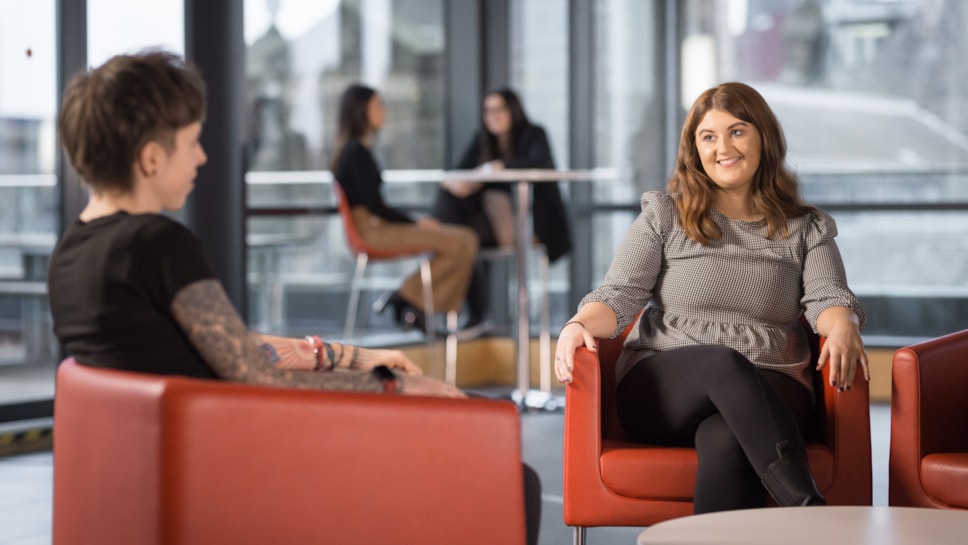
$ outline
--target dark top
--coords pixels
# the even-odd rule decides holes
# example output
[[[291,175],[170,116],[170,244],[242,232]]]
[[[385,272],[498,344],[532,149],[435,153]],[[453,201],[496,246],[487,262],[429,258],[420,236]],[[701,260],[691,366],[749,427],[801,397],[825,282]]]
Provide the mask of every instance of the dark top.
[[[534,183],[533,188],[533,208],[534,232],[547,249],[549,260],[554,261],[571,250],[571,240],[569,222],[557,183]],[[523,130],[515,147],[513,157],[503,161],[506,169],[555,169],[555,164],[546,132],[541,126],[530,124]],[[491,159],[482,157],[481,142],[481,135],[479,131],[471,141],[457,167],[459,169],[473,169]],[[507,188],[510,184],[490,183],[485,185],[485,189]],[[480,192],[467,198],[480,198]]]
[[[414,223],[413,219],[406,214],[390,207],[384,202],[381,191],[383,181],[379,167],[371,151],[358,140],[351,140],[346,143],[339,156],[334,174],[350,206],[363,205],[373,214],[390,222],[405,223]]]
[[[205,378],[218,378],[190,343],[171,313],[172,300],[181,289],[196,281],[215,277],[196,237],[178,222],[157,214],[132,215],[121,212],[85,223],[78,220],[68,227],[52,254],[48,275],[49,300],[55,334],[71,355],[82,364],[162,374],[176,374]]]

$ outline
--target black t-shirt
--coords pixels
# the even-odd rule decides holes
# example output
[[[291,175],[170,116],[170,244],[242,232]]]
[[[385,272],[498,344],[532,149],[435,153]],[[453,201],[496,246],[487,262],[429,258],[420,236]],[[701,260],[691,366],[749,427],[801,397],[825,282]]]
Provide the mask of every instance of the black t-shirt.
[[[190,343],[171,313],[171,301],[181,289],[196,281],[215,277],[198,240],[187,228],[175,221],[157,214],[132,215],[120,212],[85,223],[78,220],[65,231],[52,255],[48,275],[49,299],[55,334],[77,361],[88,365],[163,374],[176,374],[206,378],[218,378]]]

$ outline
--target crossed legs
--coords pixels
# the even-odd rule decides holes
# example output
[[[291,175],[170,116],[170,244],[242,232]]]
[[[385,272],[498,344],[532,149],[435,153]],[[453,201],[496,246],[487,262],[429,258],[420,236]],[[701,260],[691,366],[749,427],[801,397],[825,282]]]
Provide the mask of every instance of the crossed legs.
[[[771,464],[784,456],[805,460],[805,449],[801,427],[809,425],[812,403],[810,393],[793,379],[779,373],[758,370],[740,353],[725,347],[700,345],[657,353],[637,363],[621,381],[617,391],[618,412],[623,426],[633,439],[639,442],[675,446],[695,446],[699,459],[694,505],[695,513],[762,506],[765,500],[764,481],[769,480]]]

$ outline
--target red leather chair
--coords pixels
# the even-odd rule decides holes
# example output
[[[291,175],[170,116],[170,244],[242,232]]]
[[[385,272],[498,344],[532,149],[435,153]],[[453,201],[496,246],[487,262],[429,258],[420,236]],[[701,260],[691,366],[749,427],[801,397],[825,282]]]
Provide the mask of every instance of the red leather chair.
[[[891,428],[889,470],[889,504],[893,506],[925,507],[955,509],[968,509],[968,403],[968,329],[899,349],[894,353],[892,369]]]
[[[356,266],[351,285],[350,299],[347,309],[344,337],[351,338],[356,324],[356,317],[358,310],[359,298],[366,267],[370,260],[389,260],[405,258],[419,258],[423,292],[424,306],[429,316],[433,316],[432,282],[430,271],[429,258],[426,251],[420,250],[404,250],[380,248],[374,248],[368,245],[357,229],[351,209],[338,183],[334,182],[332,186],[344,228],[349,249],[356,258]],[[435,334],[431,321],[427,320],[427,332],[428,338],[432,338]]]
[[[586,526],[643,526],[691,514],[697,459],[694,449],[639,444],[629,441],[618,421],[614,397],[615,385],[614,366],[630,327],[616,339],[598,339],[598,354],[583,348],[577,351],[573,382],[566,387],[563,466],[564,522],[575,528],[575,544],[584,543]],[[849,393],[840,394],[826,385],[826,366],[822,386],[819,375],[816,381],[819,409],[818,438],[808,438],[809,462],[818,485],[829,503],[835,505],[872,505],[872,485],[869,394],[867,382],[859,374]]]
[[[364,281],[366,268],[370,260],[390,260],[408,258],[418,258],[423,294],[423,307],[427,316],[425,332],[428,346],[428,352],[433,359],[435,353],[434,346],[438,337],[434,320],[430,319],[434,314],[429,250],[375,248],[368,245],[357,229],[351,209],[338,183],[334,182],[332,186],[344,228],[349,249],[356,258],[356,265],[351,284],[344,329],[344,339],[352,338],[357,319],[360,296]],[[456,336],[449,334],[445,344],[445,358],[444,379],[452,384],[456,384]],[[457,331],[457,312],[449,312],[447,318],[447,329],[451,332]]]
[[[55,403],[53,545],[95,544],[112,545],[311,544],[419,543],[441,545],[472,542],[522,545],[526,543],[519,415],[513,403],[484,400],[459,400],[271,388],[172,376],[161,376],[87,367],[67,360],[58,369]]]

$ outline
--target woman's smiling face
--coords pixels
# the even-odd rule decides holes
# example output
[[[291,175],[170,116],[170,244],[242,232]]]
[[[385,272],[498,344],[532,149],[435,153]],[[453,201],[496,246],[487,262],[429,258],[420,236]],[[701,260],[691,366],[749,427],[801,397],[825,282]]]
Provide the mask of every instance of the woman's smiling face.
[[[724,110],[712,109],[705,114],[698,125],[695,136],[695,143],[704,171],[721,190],[749,190],[754,176],[759,167],[762,148],[760,132],[751,123],[740,120]]]

